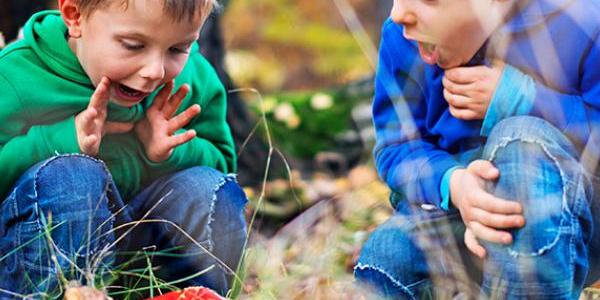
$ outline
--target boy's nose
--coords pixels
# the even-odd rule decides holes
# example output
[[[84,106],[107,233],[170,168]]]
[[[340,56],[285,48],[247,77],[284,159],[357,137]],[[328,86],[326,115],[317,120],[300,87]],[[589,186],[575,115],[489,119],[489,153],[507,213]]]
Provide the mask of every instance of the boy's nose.
[[[394,0],[394,2],[390,16],[393,21],[398,24],[405,25],[413,25],[416,21],[416,17],[413,11],[410,7],[406,0]]]
[[[165,68],[163,60],[155,58],[150,60],[145,65],[140,71],[140,76],[145,79],[154,81],[163,79],[165,75]]]

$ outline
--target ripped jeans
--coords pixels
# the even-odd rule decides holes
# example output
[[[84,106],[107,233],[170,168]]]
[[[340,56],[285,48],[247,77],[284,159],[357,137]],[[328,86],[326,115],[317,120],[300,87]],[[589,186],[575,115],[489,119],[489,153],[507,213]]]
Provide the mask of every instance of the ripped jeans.
[[[207,286],[224,295],[229,289],[245,243],[246,233],[244,210],[247,198],[233,176],[223,174],[209,167],[194,167],[157,179],[124,205],[103,161],[81,155],[62,155],[51,158],[32,167],[20,178],[7,198],[1,203],[0,220],[0,299],[11,299],[21,295],[31,295],[35,298],[59,297],[66,281],[76,280],[82,284],[100,283],[116,286],[138,283],[137,288],[151,285],[143,279],[154,276],[165,282],[179,282],[174,286]],[[119,275],[120,282],[110,283],[111,275]],[[118,299],[121,288],[110,289]],[[131,273],[111,273],[115,271],[131,271]]]
[[[396,214],[374,231],[364,246],[355,269],[355,277],[357,281],[392,299],[447,299],[460,295],[471,298],[512,299],[578,299],[583,287],[600,278],[600,235],[593,229],[599,225],[600,213],[599,197],[593,194],[594,190],[600,194],[600,179],[587,173],[577,160],[577,155],[572,145],[562,133],[542,119],[531,117],[513,117],[500,122],[493,130],[478,158],[489,160],[500,170],[500,179],[486,187],[489,192],[504,199],[513,199],[523,204],[526,226],[512,231],[513,243],[507,246],[482,242],[488,253],[484,260],[476,259],[464,246],[465,227],[458,212],[454,209],[448,212],[426,205],[421,206],[404,201],[398,203]]]

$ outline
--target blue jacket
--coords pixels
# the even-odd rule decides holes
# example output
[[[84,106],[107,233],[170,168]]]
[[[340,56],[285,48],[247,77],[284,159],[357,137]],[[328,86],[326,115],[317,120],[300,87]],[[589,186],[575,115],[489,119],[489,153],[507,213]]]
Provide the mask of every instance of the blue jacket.
[[[513,97],[493,97],[488,113],[494,117],[484,121],[465,121],[454,118],[449,112],[448,105],[443,96],[442,78],[445,71],[437,66],[427,65],[421,60],[416,43],[405,39],[402,34],[403,28],[389,20],[384,24],[380,49],[380,58],[376,79],[373,112],[376,135],[376,143],[374,151],[378,172],[392,190],[411,202],[432,204],[439,207],[442,200],[440,185],[445,172],[460,165],[454,156],[485,144],[485,136],[496,122],[511,116],[527,114],[545,119],[565,133],[581,152],[586,146],[593,158],[600,158],[600,38],[600,2],[587,0],[533,0],[497,30],[497,34],[509,36],[510,42],[504,60],[509,71],[519,73],[524,79],[516,86],[514,80],[501,80],[496,92],[510,90]],[[475,56],[470,64],[486,63],[483,50]]]

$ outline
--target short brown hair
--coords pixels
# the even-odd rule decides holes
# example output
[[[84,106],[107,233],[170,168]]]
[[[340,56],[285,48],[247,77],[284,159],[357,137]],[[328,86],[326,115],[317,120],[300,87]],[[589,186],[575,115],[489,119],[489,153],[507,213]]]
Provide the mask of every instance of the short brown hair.
[[[163,8],[164,12],[177,21],[183,21],[181,20],[192,21],[199,11],[204,20],[209,15],[213,8],[217,8],[219,5],[217,0],[163,0]],[[89,16],[93,11],[110,5],[114,0],[77,0],[81,13],[85,16]],[[126,8],[130,0],[120,0]]]

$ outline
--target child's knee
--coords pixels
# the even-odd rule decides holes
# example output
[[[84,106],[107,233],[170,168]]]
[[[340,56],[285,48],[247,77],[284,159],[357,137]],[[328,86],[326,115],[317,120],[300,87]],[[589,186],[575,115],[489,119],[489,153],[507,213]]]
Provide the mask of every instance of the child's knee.
[[[234,209],[240,211],[246,203],[247,199],[243,190],[237,182],[234,175],[228,175],[209,167],[202,166],[190,168],[177,173],[170,179],[168,185],[175,192],[182,195],[177,197],[181,201],[189,201],[193,206],[199,198],[205,203],[213,203],[210,205],[221,205],[229,204],[228,208]]]
[[[513,243],[507,251],[513,255],[527,255],[531,256],[540,255],[550,250],[558,244],[563,236],[570,236],[574,233],[575,224],[588,223],[589,215],[588,201],[586,191],[587,182],[582,169],[575,161],[570,162],[560,158],[562,154],[542,142],[531,139],[514,139],[498,145],[488,158],[500,170],[500,176],[498,180],[487,184],[487,190],[495,196],[507,200],[521,202],[523,209],[523,215],[527,224],[522,228],[513,230]]]
[[[60,155],[47,160],[40,165],[34,177],[34,186],[38,197],[42,196],[61,197],[70,197],[72,202],[81,201],[89,201],[93,199],[97,199],[105,195],[109,184],[110,175],[106,166],[102,161],[87,156],[79,155]]]
[[[576,153],[573,146],[562,133],[545,121],[531,117],[519,117],[508,119],[498,124],[490,136],[484,152],[484,158],[490,160],[501,171],[498,181],[488,183],[487,190],[497,197],[522,203],[526,225],[522,228],[512,229],[513,243],[507,246],[485,243],[488,253],[486,272],[488,277],[483,286],[489,289],[498,288],[494,282],[509,286],[514,295],[529,295],[536,293],[563,295],[568,289],[544,290],[544,284],[554,287],[572,283],[573,278],[568,277],[588,267],[576,263],[585,257],[585,238],[590,232],[589,226],[590,220],[588,192],[589,184],[582,167],[576,159]],[[530,283],[516,284],[525,280]]]
[[[209,167],[194,167],[176,173],[163,182],[162,191],[166,191],[164,204],[159,205],[153,214],[170,220],[182,226],[183,230],[193,230],[198,233],[200,240],[210,240],[211,248],[216,238],[221,239],[225,237],[215,237],[213,233],[217,231],[225,235],[237,232],[245,236],[245,228],[244,207],[247,201],[244,191],[237,183],[233,175],[228,175]]]
[[[98,218],[111,219],[107,194],[110,187],[110,176],[103,162],[86,156],[78,155],[60,155],[47,160],[40,164],[27,182],[20,184],[12,195],[20,208],[19,215],[30,215],[42,224],[52,226],[50,223],[65,222],[69,224],[81,219],[83,223],[88,224],[87,217],[93,220]],[[77,229],[74,235],[81,230]]]
[[[484,151],[484,157],[488,158],[508,144],[516,142],[518,143],[537,144],[543,147],[545,152],[551,154],[555,152],[570,158],[577,157],[577,153],[572,143],[562,132],[547,121],[540,118],[529,116],[517,116],[505,119],[498,123],[492,130],[488,138]]]
[[[559,233],[565,231],[560,228],[565,225],[566,219],[571,218],[575,221],[587,223],[589,218],[588,202],[590,183],[583,168],[572,154],[571,144],[563,141],[564,136],[544,121],[533,117],[518,117],[512,122],[500,123],[496,136],[491,136],[484,154],[484,158],[491,161],[500,172],[499,180],[487,184],[488,191],[497,197],[508,200],[520,202],[523,206],[523,212],[527,226],[515,232],[516,252],[535,252],[542,251],[558,239]],[[520,246],[519,240],[524,240]]]
[[[14,254],[20,261],[19,269],[34,270],[38,276],[54,276],[58,270],[72,270],[73,264],[81,265],[86,256],[98,258],[95,266],[90,260],[90,267],[98,267],[112,259],[111,250],[104,255],[99,255],[100,251],[114,240],[112,232],[114,218],[109,209],[106,191],[110,177],[103,163],[92,158],[78,155],[56,156],[41,163],[29,174],[27,182],[22,182],[10,196],[8,200],[17,209],[13,212],[14,222],[7,227],[7,238],[20,247]],[[65,278],[73,278],[79,275],[64,271]],[[50,261],[49,256],[52,252],[58,253],[56,261]]]

